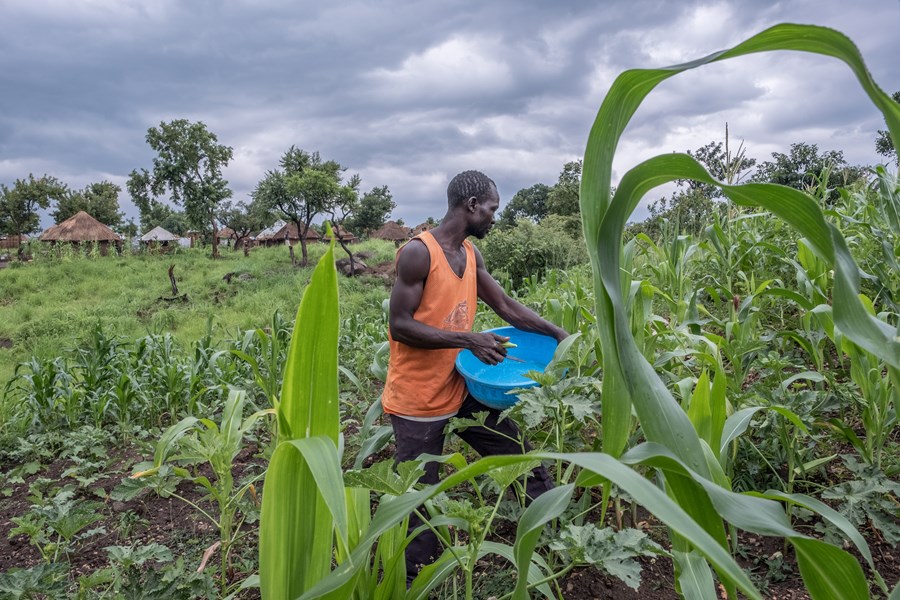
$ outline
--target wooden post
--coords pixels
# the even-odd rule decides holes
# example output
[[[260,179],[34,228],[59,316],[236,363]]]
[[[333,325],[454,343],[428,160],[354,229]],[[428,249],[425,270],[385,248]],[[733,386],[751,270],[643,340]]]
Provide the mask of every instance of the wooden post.
[[[173,297],[178,297],[178,290],[175,279],[173,271],[175,266],[173,263],[168,269],[168,273],[172,289],[172,293]]]

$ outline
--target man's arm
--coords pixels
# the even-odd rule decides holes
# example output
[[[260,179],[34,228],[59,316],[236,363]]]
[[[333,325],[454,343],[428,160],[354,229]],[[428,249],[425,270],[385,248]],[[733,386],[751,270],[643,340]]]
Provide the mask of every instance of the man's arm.
[[[547,321],[530,309],[506,295],[502,287],[486,270],[482,256],[476,247],[475,251],[477,267],[477,284],[478,296],[503,319],[517,328],[526,331],[547,335],[555,338],[559,343],[570,335],[563,329]]]
[[[392,338],[396,341],[415,347],[426,349],[459,348],[467,348],[479,359],[488,364],[498,364],[505,356],[507,351],[498,344],[509,339],[490,333],[456,332],[432,327],[415,319],[414,315],[422,300],[425,282],[430,266],[430,257],[427,247],[419,241],[412,241],[400,251],[397,261],[397,277],[393,287],[390,300],[389,323]]]

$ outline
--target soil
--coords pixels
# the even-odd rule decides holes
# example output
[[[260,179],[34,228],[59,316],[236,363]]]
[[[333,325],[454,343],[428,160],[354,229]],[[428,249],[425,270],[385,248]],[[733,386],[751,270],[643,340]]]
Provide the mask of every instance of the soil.
[[[89,573],[107,566],[105,546],[158,543],[169,547],[176,556],[182,556],[191,568],[199,568],[205,550],[215,543],[218,537],[212,526],[193,508],[175,498],[162,498],[148,491],[128,502],[113,501],[107,496],[130,472],[135,463],[146,459],[133,450],[119,450],[107,472],[108,476],[91,484],[82,494],[84,500],[103,502],[103,521],[90,527],[103,526],[107,532],[92,537],[80,544],[70,558],[73,576]],[[576,568],[559,583],[563,598],[570,600],[601,598],[656,600],[676,598],[671,559],[664,556],[642,559],[642,585],[635,591],[616,578],[590,567]],[[767,599],[809,599],[791,551],[784,554],[783,540],[742,533],[740,539],[741,554],[737,561],[747,570]],[[10,530],[16,526],[11,519],[27,513],[31,504],[27,498],[30,485],[42,477],[64,484],[71,481],[61,475],[70,465],[67,461],[57,460],[25,479],[25,483],[4,486],[9,495],[0,495],[0,573],[14,567],[23,568],[39,564],[42,558],[24,535],[8,537]],[[900,578],[900,564],[897,549],[869,530],[864,532],[881,575],[893,587]],[[235,460],[235,480],[250,470],[265,465],[255,447],[244,449]],[[636,523],[660,543],[665,539],[665,527],[640,508]],[[234,560],[235,565],[254,563],[256,537],[254,532],[241,541],[235,557],[246,556],[249,561]],[[209,511],[212,507],[195,485],[182,483],[176,491]],[[482,576],[502,578],[509,565],[485,561],[482,565]],[[510,544],[515,535],[514,524],[498,527],[497,538]],[[122,535],[120,526],[126,515],[135,523],[128,537]],[[240,581],[251,574],[236,567],[228,581]],[[386,458],[393,454],[389,446],[365,462]],[[210,560],[208,568],[215,570],[219,560],[217,552]],[[0,465],[0,472],[5,472],[17,465]],[[614,523],[614,515],[607,514],[607,524]],[[253,590],[242,598],[258,597]],[[625,526],[634,526],[625,515]]]
[[[13,344],[12,340],[8,338],[0,337],[0,348],[12,348]]]
[[[191,568],[199,568],[204,551],[219,540],[213,525],[195,509],[184,502],[171,497],[163,498],[148,490],[127,502],[111,500],[109,493],[129,475],[134,464],[152,457],[142,457],[130,449],[115,457],[108,476],[91,484],[88,490],[80,490],[78,500],[103,502],[103,519],[86,529],[105,528],[105,533],[87,538],[69,557],[72,579],[108,566],[105,547],[119,545],[143,545],[158,543],[167,546],[176,557],[182,556]],[[25,535],[9,536],[9,532],[17,525],[11,519],[26,514],[32,503],[28,498],[30,486],[41,477],[57,481],[60,486],[75,482],[61,476],[71,464],[68,460],[58,460],[45,466],[37,473],[25,478],[25,482],[8,486],[9,497],[0,497],[0,574],[12,568],[26,568],[41,564],[41,555]],[[215,515],[215,509],[210,501],[203,499],[204,495],[199,487],[189,482],[181,482],[176,489],[176,493]],[[264,466],[265,461],[255,456],[256,448],[244,448],[235,460],[235,482],[252,466]],[[256,532],[243,540],[244,547],[234,549],[238,553],[255,552]],[[133,522],[131,536],[122,536],[119,529],[124,518]],[[241,581],[252,573],[234,572],[229,574],[229,581]],[[209,568],[214,569],[218,566],[219,555],[215,553],[209,562]],[[202,468],[198,471],[213,481],[211,470]],[[1,473],[16,465],[1,465]]]

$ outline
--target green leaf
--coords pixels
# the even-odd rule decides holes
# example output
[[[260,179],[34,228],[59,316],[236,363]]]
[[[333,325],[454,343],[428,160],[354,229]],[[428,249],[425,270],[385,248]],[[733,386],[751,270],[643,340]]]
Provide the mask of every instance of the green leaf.
[[[337,449],[331,440],[323,436],[292,440],[278,445],[269,464],[264,487],[260,533],[260,587],[264,597],[292,598],[297,596],[327,575],[331,563],[333,526],[335,522],[343,544],[347,548],[347,526],[346,504]],[[312,499],[306,502],[296,501],[301,494]]]
[[[663,470],[668,474],[679,473],[694,479],[707,494],[718,515],[739,528],[763,535],[785,537],[797,534],[791,529],[783,509],[780,504],[757,497],[735,493],[701,476],[686,465],[672,452],[661,445],[647,442],[630,450],[620,458],[625,464],[654,466]]]
[[[705,369],[698,380],[691,398],[687,413],[700,438],[707,441],[707,443],[712,444],[712,412],[710,404],[710,390],[708,374]]]
[[[814,600],[850,600],[854,599],[865,600],[869,598],[868,586],[860,565],[851,555],[836,547],[816,539],[804,538],[789,538],[795,549],[799,568],[808,592]]]
[[[534,460],[561,460],[570,462],[612,481],[679,535],[689,540],[694,547],[709,560],[723,580],[733,584],[750,598],[761,599],[760,595],[744,572],[718,541],[692,519],[686,512],[655,485],[613,457],[600,453],[577,453],[571,454],[534,453],[520,456],[493,456],[483,458],[446,477],[442,482],[419,491],[409,492],[399,497],[384,497],[374,515],[366,537],[353,552],[353,560],[337,566],[328,577],[301,597],[305,600],[322,597],[351,580],[366,561],[369,549],[381,535],[430,498],[496,467]]]
[[[278,443],[266,476],[260,526],[259,560],[261,593],[264,598],[295,598],[328,575],[332,563],[335,521],[345,548],[347,539],[346,507],[337,450],[339,431],[338,363],[337,358],[339,316],[337,276],[334,264],[334,239],[320,260],[300,303],[286,362],[278,414]],[[323,435],[329,442],[319,439],[290,444],[283,443]],[[324,454],[314,457],[309,449],[317,446]]]
[[[718,600],[715,585],[710,568],[702,556],[694,553],[688,553],[677,551],[672,552],[678,575],[678,582],[682,596],[686,600]]]
[[[723,428],[723,436],[720,448],[720,454],[724,452],[729,444],[743,434],[749,426],[755,413],[763,409],[765,407],[757,406],[742,409],[734,413],[727,419]]]
[[[776,500],[792,503],[817,513],[840,529],[853,543],[874,571],[874,562],[869,548],[864,538],[843,515],[819,500],[803,494],[789,494],[775,490],[769,490],[765,493],[749,492],[749,494]]]
[[[334,264],[333,240],[328,250],[321,258],[303,295],[296,319],[288,355],[286,361],[279,410],[279,424],[284,426],[279,432],[279,440],[325,435],[337,443],[339,427],[338,364],[338,342],[339,320],[337,274]]]
[[[398,496],[409,490],[425,472],[421,462],[417,461],[407,461],[399,464],[395,473],[393,460],[389,459],[374,464],[368,468],[345,472],[344,477],[345,484],[349,487],[367,488],[377,493]]]
[[[514,545],[515,563],[518,574],[516,585],[512,596],[514,600],[528,600],[529,596],[527,589],[527,574],[531,564],[531,558],[544,526],[547,522],[560,516],[568,505],[574,490],[574,484],[567,484],[550,490],[535,499],[522,515],[519,521]]]

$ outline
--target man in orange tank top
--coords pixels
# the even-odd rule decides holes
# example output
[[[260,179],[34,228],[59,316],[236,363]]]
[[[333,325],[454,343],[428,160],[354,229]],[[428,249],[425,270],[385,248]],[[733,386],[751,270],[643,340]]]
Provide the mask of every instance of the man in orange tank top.
[[[397,276],[390,299],[390,364],[382,400],[385,413],[391,415],[398,462],[415,459],[422,454],[442,455],[445,437],[443,430],[451,417],[467,418],[478,412],[489,412],[485,427],[471,427],[457,434],[481,455],[522,454],[522,446],[516,442],[521,436],[515,424],[509,418],[498,422],[499,411],[484,406],[467,393],[464,380],[455,370],[455,359],[461,349],[468,349],[483,362],[493,365],[505,360],[506,350],[501,345],[507,338],[491,333],[472,332],[478,299],[482,300],[504,320],[520,329],[550,336],[562,341],[568,334],[507,295],[485,268],[482,256],[467,238],[472,235],[482,240],[494,224],[494,216],[499,206],[499,196],[494,182],[479,171],[466,171],[453,178],[448,187],[448,210],[440,225],[415,237],[398,252],[396,264]],[[438,548],[437,538],[430,530],[412,540],[406,551],[407,577],[410,582],[422,566],[435,561]],[[526,495],[532,499],[553,487],[552,479],[546,469],[539,467],[526,479]],[[427,463],[421,483],[436,483],[439,479],[439,464]],[[412,514],[409,526],[410,532],[422,523]]]

